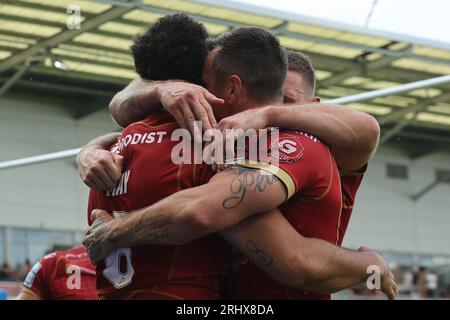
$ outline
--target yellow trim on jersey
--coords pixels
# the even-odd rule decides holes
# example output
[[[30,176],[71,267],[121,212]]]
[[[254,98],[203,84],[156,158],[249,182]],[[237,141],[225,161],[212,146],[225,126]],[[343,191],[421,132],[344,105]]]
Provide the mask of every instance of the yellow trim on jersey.
[[[282,181],[286,188],[288,193],[287,198],[288,199],[294,195],[296,190],[294,181],[289,174],[280,168],[266,163],[258,162],[251,162],[247,161],[244,163],[240,163],[239,166],[248,168],[257,169],[263,170],[272,174],[278,178]]]

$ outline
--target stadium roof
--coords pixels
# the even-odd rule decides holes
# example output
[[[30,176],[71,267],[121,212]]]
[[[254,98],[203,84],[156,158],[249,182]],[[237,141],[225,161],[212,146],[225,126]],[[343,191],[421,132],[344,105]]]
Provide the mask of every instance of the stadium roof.
[[[130,80],[136,77],[129,49],[133,36],[163,15],[178,12],[188,13],[203,22],[210,34],[217,35],[237,25],[250,24],[268,28],[278,35],[282,44],[288,48],[304,52],[312,58],[318,77],[318,93],[324,100],[450,74],[450,48],[446,45],[393,35],[369,32],[362,28],[354,28],[298,16],[262,11],[255,8],[235,5],[231,2],[210,0],[201,2],[174,0],[117,1],[109,0],[86,1],[74,0],[5,0],[0,5],[0,80],[2,84],[0,95],[14,85],[14,90],[46,92],[78,98],[65,106],[72,109],[74,117],[79,118],[104,107],[114,92],[121,88]],[[450,84],[438,86],[353,104],[349,107],[367,112],[377,117],[383,127],[385,136],[406,144],[411,157],[418,157],[450,145]],[[69,30],[66,25],[68,18],[67,7],[75,5],[81,9],[81,29]],[[427,144],[417,145],[417,139],[426,140]],[[91,103],[78,103],[84,99]]]

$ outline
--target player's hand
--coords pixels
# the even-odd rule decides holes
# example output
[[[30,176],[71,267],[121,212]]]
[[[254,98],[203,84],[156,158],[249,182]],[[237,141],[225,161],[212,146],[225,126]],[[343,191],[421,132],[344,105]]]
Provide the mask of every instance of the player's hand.
[[[216,97],[207,90],[201,86],[185,82],[177,81],[170,81],[162,84],[158,89],[161,103],[166,111],[170,113],[181,127],[189,130],[193,136],[197,133],[194,130],[194,121],[198,120],[202,122],[202,127],[204,131],[215,127],[217,123],[211,105],[223,105],[224,100]]]
[[[269,127],[268,108],[260,108],[258,109],[250,109],[225,118],[220,121],[216,127],[221,133],[222,140],[224,151],[225,162],[233,159],[227,159],[226,155],[232,154],[232,151],[236,149],[235,142],[240,136],[244,135],[246,130],[252,129],[256,130],[255,133],[260,129]],[[224,163],[216,163],[212,166],[214,171],[221,171],[224,167]],[[212,150],[217,150],[219,142],[214,140],[211,144]]]
[[[122,174],[122,169],[123,157],[107,150],[101,149],[97,147],[87,147],[81,151],[77,158],[77,164],[80,176],[85,184],[94,189],[103,191],[115,187]]]
[[[110,239],[111,234],[115,229],[120,218],[115,219],[107,212],[103,210],[94,209],[91,214],[92,224],[85,232],[83,244],[86,248],[92,264],[95,265],[100,261],[109,255],[112,251],[116,249],[116,243]]]
[[[380,268],[381,274],[381,286],[380,290],[386,295],[388,299],[392,300],[396,298],[397,292],[397,285],[394,274],[391,271],[387,262],[381,255],[374,251],[366,247],[360,247],[358,251],[368,251],[375,255],[377,261],[378,261],[376,265]]]
[[[243,129],[244,131],[249,129],[253,129],[257,130],[269,127],[268,108],[260,108],[256,109],[252,109],[244,111],[222,119],[215,128],[223,132],[228,129]]]

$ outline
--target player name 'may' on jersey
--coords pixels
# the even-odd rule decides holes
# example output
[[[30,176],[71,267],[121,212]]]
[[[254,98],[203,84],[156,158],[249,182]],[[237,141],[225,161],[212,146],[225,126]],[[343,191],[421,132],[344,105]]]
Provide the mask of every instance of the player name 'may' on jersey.
[[[207,183],[213,173],[206,165],[184,164],[174,164],[171,158],[172,148],[180,142],[171,140],[171,135],[174,130],[179,128],[171,117],[165,114],[158,114],[127,127],[111,150],[124,156],[123,174],[116,187],[104,193],[91,190],[88,209],[88,215],[94,208],[103,209],[109,212],[119,212],[126,213],[152,204],[180,190]],[[99,295],[128,293],[138,290],[150,292],[164,286],[167,282],[185,279],[191,284],[201,286],[211,286],[211,278],[218,278],[225,273],[225,242],[216,235],[211,235],[182,246],[162,245],[143,245],[118,249],[97,266],[97,283]],[[211,289],[217,291],[216,287]]]
[[[44,300],[97,300],[95,270],[95,266],[92,266],[84,246],[66,251],[57,251],[47,255],[34,265],[28,274],[23,284],[26,290],[30,290]]]
[[[288,191],[289,200],[282,204],[279,208],[283,214],[294,228],[303,236],[323,239],[335,244],[339,242],[339,231],[341,207],[341,189],[339,173],[334,160],[328,147],[312,136],[302,132],[280,131],[279,138],[279,166],[277,167],[261,163],[257,164],[247,164],[246,167],[258,167],[274,174],[283,181]],[[283,286],[268,276],[255,265],[242,255],[238,255],[234,262],[228,283],[228,298],[235,299],[329,299],[329,295],[317,295]]]

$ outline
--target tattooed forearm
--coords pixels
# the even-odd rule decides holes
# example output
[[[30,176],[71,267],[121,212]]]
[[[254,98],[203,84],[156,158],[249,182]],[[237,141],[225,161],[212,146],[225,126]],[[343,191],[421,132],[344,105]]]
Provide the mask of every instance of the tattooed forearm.
[[[248,252],[253,256],[253,258],[258,260],[266,266],[268,267],[268,266],[272,265],[273,261],[274,261],[272,257],[266,252],[258,248],[255,242],[249,239],[246,243],[245,247]]]
[[[250,169],[242,167],[234,167],[229,169],[234,171],[237,176],[235,179],[233,179],[230,185],[230,191],[232,195],[225,198],[222,204],[223,208],[228,209],[232,209],[238,206],[244,199],[247,191],[258,192],[263,192],[276,181],[278,181],[277,177],[267,172],[259,170],[254,169]]]
[[[140,104],[138,100],[134,95],[127,96],[121,103],[120,107],[117,111],[115,116],[119,118],[122,121],[127,122],[132,121],[136,121],[140,119],[146,115],[145,107]]]
[[[145,219],[143,219],[141,215],[140,219],[127,230],[125,230],[125,233],[120,242],[130,246],[147,243],[156,244],[168,243],[169,233],[169,228],[173,223],[170,217],[164,216],[161,213],[152,217]]]

